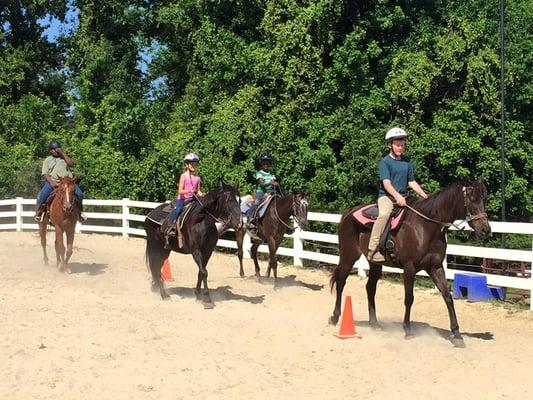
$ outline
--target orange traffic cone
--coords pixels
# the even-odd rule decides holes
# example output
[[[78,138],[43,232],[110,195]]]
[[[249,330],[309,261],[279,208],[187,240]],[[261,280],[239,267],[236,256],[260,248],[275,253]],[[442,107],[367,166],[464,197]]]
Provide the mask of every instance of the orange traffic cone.
[[[353,317],[352,307],[351,296],[346,296],[345,304],[343,312],[341,324],[340,328],[339,333],[334,335],[341,339],[354,338],[361,338],[361,336],[356,333],[355,327],[355,323]]]
[[[161,271],[161,278],[163,282],[170,282],[174,281],[174,279],[171,274],[170,264],[169,263],[168,259],[165,259],[162,266]]]

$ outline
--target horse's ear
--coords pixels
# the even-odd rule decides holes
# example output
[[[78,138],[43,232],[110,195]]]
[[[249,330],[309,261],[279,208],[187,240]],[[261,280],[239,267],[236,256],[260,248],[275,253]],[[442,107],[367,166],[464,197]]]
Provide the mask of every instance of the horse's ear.
[[[77,176],[73,176],[75,177],[71,177],[73,178],[71,179],[73,183],[77,183],[79,182],[79,178]]]

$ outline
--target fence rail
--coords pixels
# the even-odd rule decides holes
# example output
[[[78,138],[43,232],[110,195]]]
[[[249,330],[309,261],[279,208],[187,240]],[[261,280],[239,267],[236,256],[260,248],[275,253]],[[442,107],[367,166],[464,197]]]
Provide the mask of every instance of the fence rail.
[[[98,232],[122,234],[125,238],[130,235],[145,236],[145,230],[130,226],[131,222],[136,223],[143,222],[145,218],[144,210],[154,208],[161,203],[137,201],[124,198],[120,200],[104,200],[88,199],[84,201],[84,205],[115,210],[87,212],[88,222],[82,225],[78,224],[76,232]],[[530,278],[485,274],[488,284],[530,291],[530,307],[533,311],[533,304],[531,300],[533,296],[533,274],[531,274],[531,266],[533,262],[533,240],[532,247],[526,250],[517,250],[449,244],[447,248],[447,256],[462,256],[494,259],[508,261],[524,262],[529,264]],[[296,227],[295,232],[291,235],[285,235],[293,241],[293,247],[279,247],[278,255],[292,257],[294,265],[303,266],[303,260],[309,260],[332,264],[337,264],[339,258],[337,254],[329,254],[320,252],[318,247],[328,247],[319,244],[324,243],[330,246],[338,244],[337,235],[319,232],[303,231]],[[0,230],[33,230],[39,228],[33,220],[35,199],[26,199],[18,197],[14,199],[0,200]],[[533,223],[490,222],[493,233],[504,233],[528,235],[533,238]],[[308,212],[308,220],[336,224],[340,222],[340,214],[335,214]],[[369,267],[365,257],[361,257],[356,263],[358,274],[364,277]],[[235,249],[237,246],[235,241],[220,238],[216,246]],[[455,273],[460,271],[449,268],[445,262],[446,277],[454,280]],[[250,238],[245,236],[244,249],[244,257],[249,257]],[[315,243],[315,251],[305,250],[304,241]],[[382,267],[385,272],[402,273],[402,269],[389,267]],[[457,225],[466,230],[471,230],[466,223],[457,221]],[[259,251],[265,253],[269,252],[267,246],[261,245]],[[420,275],[427,275],[422,271]]]

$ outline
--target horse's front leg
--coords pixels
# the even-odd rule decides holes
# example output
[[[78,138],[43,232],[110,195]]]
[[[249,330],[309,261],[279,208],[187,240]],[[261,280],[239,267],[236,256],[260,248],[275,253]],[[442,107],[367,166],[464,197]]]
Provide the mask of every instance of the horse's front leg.
[[[73,252],[73,244],[74,236],[75,232],[74,227],[69,227],[66,231],[66,238],[67,244],[66,253],[64,261],[64,270],[65,270],[70,273],[71,272],[69,267],[68,264]]]
[[[47,253],[47,247],[46,249],[47,243],[46,235],[47,233],[47,220],[45,217],[45,220],[39,223],[39,232],[41,244],[43,252],[43,261],[45,265],[48,265],[48,261],[49,261]]]
[[[376,329],[381,329],[381,327],[377,320],[376,313],[375,296],[377,287],[377,283],[381,277],[382,271],[382,265],[380,264],[370,263],[369,275],[366,286],[368,307],[369,313],[369,322],[370,326]]]
[[[271,269],[273,271],[274,279],[274,287],[276,287],[277,281],[277,258],[276,253],[279,246],[279,245],[273,237],[268,238],[269,258],[269,262],[267,272],[267,277],[271,277],[270,276]]]
[[[415,273],[415,269],[413,265],[405,265],[403,276],[404,280],[404,298],[405,312],[404,316],[403,325],[404,330],[406,339],[410,338],[414,336],[411,329],[410,318],[410,313],[412,305],[414,301],[414,293],[413,295]]]
[[[63,241],[63,230],[61,227],[57,226],[55,228],[55,239],[56,261],[56,266],[59,267],[59,271],[63,272],[63,268],[64,266],[63,262],[65,258],[65,247]]]
[[[205,308],[210,309],[214,307],[214,305],[210,297],[207,281],[208,273],[206,267],[207,260],[202,253],[201,250],[197,249],[192,254],[194,259],[197,264],[199,269],[196,288],[195,292],[197,299],[201,299]],[[204,289],[201,293],[201,285],[202,281]]]
[[[430,276],[437,287],[441,293],[444,300],[446,304],[448,310],[450,322],[450,327],[452,335],[450,338],[455,347],[465,347],[465,344],[461,334],[460,335],[459,327],[454,306],[453,299],[449,291],[443,267],[440,265],[439,267],[435,268],[429,272]]]

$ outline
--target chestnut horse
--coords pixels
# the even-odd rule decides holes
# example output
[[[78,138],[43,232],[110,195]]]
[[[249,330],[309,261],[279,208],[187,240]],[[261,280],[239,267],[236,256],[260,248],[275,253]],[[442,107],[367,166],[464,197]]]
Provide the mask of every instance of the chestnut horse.
[[[55,232],[55,247],[57,263],[60,272],[70,272],[68,263],[73,251],[73,244],[76,224],[80,213],[77,197],[75,195],[75,184],[78,178],[64,177],[60,180],[52,195],[54,196],[49,206],[49,211],[39,223],[39,231],[43,253],[44,264],[48,264],[48,258],[46,248],[46,236],[48,223],[54,226]],[[65,248],[63,236],[65,233],[66,237],[67,247]]]
[[[448,309],[451,329],[451,342],[458,347],[464,347],[464,342],[460,333],[452,297],[449,291],[443,265],[446,252],[446,232],[454,220],[465,219],[479,238],[484,239],[490,235],[491,231],[485,208],[487,190],[482,180],[453,184],[432,194],[429,198],[416,200],[405,211],[404,219],[400,228],[392,237],[399,266],[403,271],[405,312],[403,326],[407,338],[412,336],[410,321],[410,311],[414,300],[413,289],[415,274],[422,270],[426,271],[440,291]],[[332,273],[330,282],[332,290],[336,286],[337,295],[333,314],[330,318],[330,323],[337,324],[340,315],[341,299],[347,277],[355,261],[363,254],[367,255],[370,230],[357,222],[353,216],[354,211],[362,206],[358,206],[345,211],[338,227],[339,250],[340,256],[339,263]],[[369,314],[369,322],[372,327],[379,328],[375,308],[375,296],[377,281],[381,277],[382,265],[370,262],[369,276],[366,286]],[[385,265],[392,265],[390,259],[387,255]]]
[[[257,257],[258,248],[262,240],[266,241],[269,249],[269,262],[266,276],[269,277],[272,269],[273,273],[275,286],[277,281],[277,260],[276,253],[286,232],[293,229],[289,224],[289,220],[291,216],[295,217],[297,223],[301,228],[305,228],[308,224],[307,217],[307,212],[308,202],[305,194],[301,193],[291,194],[281,197],[275,194],[264,215],[258,223],[257,238],[252,238],[252,245],[250,251],[255,267],[255,276],[260,279],[260,270]],[[243,261],[243,241],[246,231],[246,226],[236,231],[236,238],[240,268],[240,276],[244,278]]]

